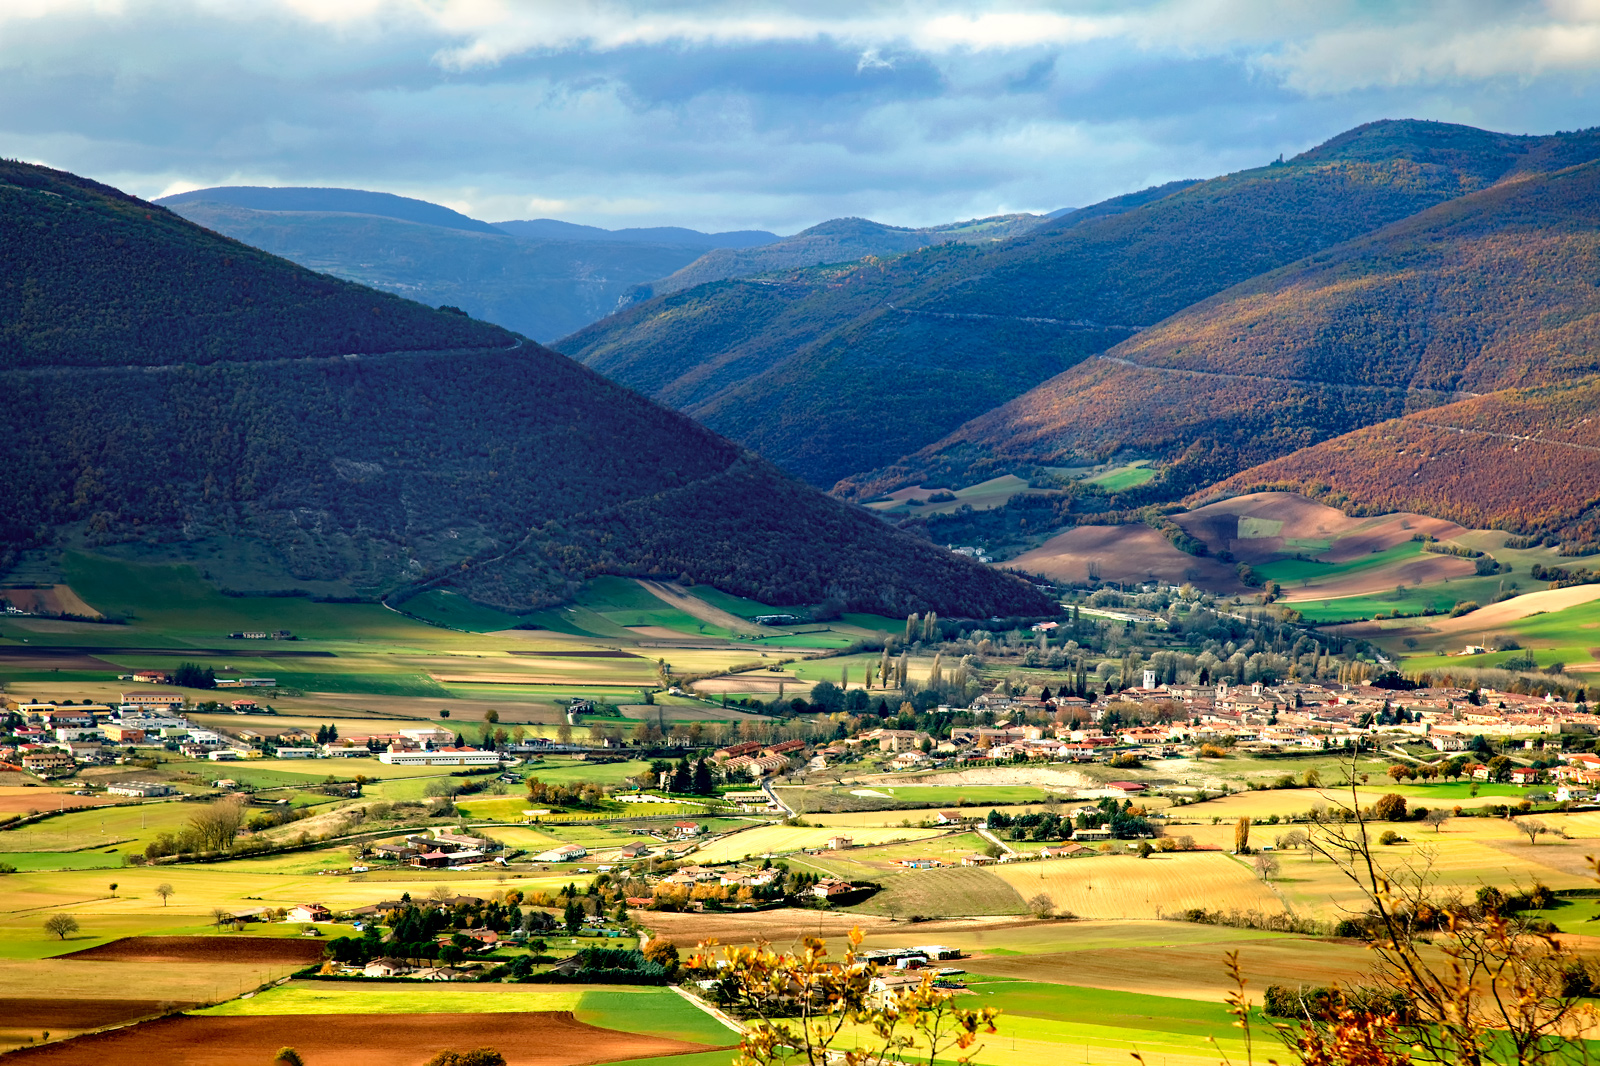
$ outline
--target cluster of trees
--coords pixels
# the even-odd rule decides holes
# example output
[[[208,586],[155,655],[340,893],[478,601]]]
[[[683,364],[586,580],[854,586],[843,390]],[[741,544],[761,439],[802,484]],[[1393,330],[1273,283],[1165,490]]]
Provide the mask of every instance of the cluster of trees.
[[[543,782],[538,777],[528,778],[527,785],[530,802],[551,807],[592,809],[600,805],[606,796],[602,787],[594,783],[576,782],[568,784]]]
[[[218,800],[195,811],[177,833],[163,831],[147,844],[144,853],[146,861],[177,854],[224,852],[233,848],[244,823],[244,805],[237,797]]]
[[[1158,834],[1145,816],[1145,810],[1126,799],[1119,802],[1115,798],[1105,797],[1097,801],[1093,810],[1084,810],[1068,817],[1052,811],[1028,812],[1016,816],[992,809],[985,820],[989,830],[1008,830],[1012,840],[1053,840],[1069,838],[1074,829],[1107,827],[1118,839],[1135,839],[1152,837]]]
[[[173,674],[173,684],[182,687],[200,689],[216,689],[216,680],[214,670],[210,667],[202,667],[192,662],[182,662]]]

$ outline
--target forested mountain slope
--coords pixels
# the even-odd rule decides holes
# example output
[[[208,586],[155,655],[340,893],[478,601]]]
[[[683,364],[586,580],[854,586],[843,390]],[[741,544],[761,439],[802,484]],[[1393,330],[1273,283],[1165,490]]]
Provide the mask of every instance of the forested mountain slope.
[[[388,193],[342,188],[235,186],[225,186],[194,190],[159,198],[153,201],[188,217],[186,206],[198,203],[229,206],[264,212],[367,215],[481,233],[502,233],[495,225],[470,217],[438,204]]]
[[[833,263],[842,263],[874,256],[891,256],[939,243],[986,243],[1018,235],[1051,221],[1044,215],[1010,214],[923,228],[894,227],[859,218],[834,219],[767,245],[743,249],[723,248],[707,253],[693,263],[645,287],[644,297],[670,294],[710,282]]]
[[[857,487],[869,493],[909,480],[975,477],[992,470],[1070,464],[1074,457],[1123,451],[1164,459],[1165,494],[1179,496],[1251,466],[1355,429],[1485,392],[1569,381],[1600,371],[1600,301],[1595,294],[1595,263],[1600,255],[1600,161],[1546,174],[1520,174],[1221,293],[1133,337],[1104,355],[1057,377]]]
[[[1196,496],[1193,503],[1270,486],[1313,496],[1353,513],[1371,514],[1410,510],[1446,518],[1471,527],[1505,529],[1541,535],[1575,545],[1594,546],[1600,539],[1600,383],[1600,377],[1587,377],[1572,383],[1528,389],[1511,389],[1419,412],[1346,434],[1252,468]]]
[[[622,382],[646,390],[819,485],[874,469],[938,440],[952,429],[1220,290],[1472,191],[1520,170],[1550,170],[1585,154],[1583,138],[1513,137],[1439,123],[1387,122],[1362,127],[1285,163],[1121,198],[988,248],[937,247],[815,279],[772,279],[793,286],[762,295],[763,321],[748,322],[748,299],[725,284],[695,289],[632,307],[557,343],[562,349]]]
[[[236,196],[245,203],[206,199],[211,189],[168,199],[172,209],[191,221],[314,270],[430,304],[458,306],[473,316],[542,340],[566,334],[611,312],[636,286],[686,266],[706,251],[703,245],[519,237],[460,215],[463,225],[419,211],[388,210],[390,200],[456,215],[445,208],[397,197],[368,201],[381,195],[347,190],[265,190],[261,193],[352,193],[353,198]],[[312,209],[324,201],[349,207],[343,211]],[[298,206],[262,208],[252,204],[289,204]],[[370,206],[372,213],[352,209]]]
[[[135,541],[153,551],[235,537],[257,543],[281,563],[283,584],[330,581],[369,595],[443,584],[510,611],[558,602],[595,573],[680,575],[779,604],[835,597],[847,606],[893,613],[932,608],[946,614],[1047,613],[1054,606],[1030,585],[919,541],[790,479],[756,456],[567,359],[492,326],[323,276],[208,232],[159,207],[71,175],[10,162],[0,166],[0,327],[0,390],[17,416],[0,441],[0,570],[22,549],[62,539],[94,548]]]

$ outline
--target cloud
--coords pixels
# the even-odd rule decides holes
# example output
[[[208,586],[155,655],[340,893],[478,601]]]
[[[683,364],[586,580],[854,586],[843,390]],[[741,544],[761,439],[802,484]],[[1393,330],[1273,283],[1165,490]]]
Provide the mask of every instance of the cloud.
[[[1421,0],[1383,5],[1344,0],[1091,0],[1059,4],[1018,0],[765,0],[643,3],[626,0],[5,0],[0,3],[0,69],[8,105],[0,111],[0,151],[88,174],[144,195],[224,183],[344,185],[419,195],[492,220],[540,214],[603,225],[671,224],[792,231],[841,214],[915,225],[1006,211],[1072,207],[1171,178],[1213,175],[1296,153],[1364,120],[1409,115],[1527,133],[1595,124],[1593,71],[1600,68],[1600,0]]]

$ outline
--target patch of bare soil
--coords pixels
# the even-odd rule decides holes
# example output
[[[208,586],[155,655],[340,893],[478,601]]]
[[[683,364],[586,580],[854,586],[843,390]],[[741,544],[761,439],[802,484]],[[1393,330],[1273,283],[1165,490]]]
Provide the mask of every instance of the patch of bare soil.
[[[1003,564],[1059,580],[1081,583],[1088,581],[1091,569],[1104,581],[1141,582],[1155,578],[1174,583],[1192,582],[1207,589],[1227,593],[1246,591],[1238,579],[1236,568],[1213,557],[1197,557],[1181,552],[1156,530],[1144,525],[1079,526],[1057,535],[1040,546]]]
[[[1038,767],[997,767],[964,770],[918,777],[910,782],[902,775],[863,775],[855,780],[869,784],[885,784],[903,787],[918,785],[957,786],[984,786],[1023,785],[1047,788],[1096,788],[1100,783],[1079,771]]]
[[[166,1001],[136,999],[70,999],[43,997],[0,997],[0,1018],[6,1026],[24,1029],[44,1029],[54,1031],[91,1029],[125,1023],[158,1014],[174,1006]]]
[[[1392,547],[1422,532],[1445,540],[1468,532],[1463,526],[1440,519],[1404,512],[1356,519],[1325,505],[1295,494],[1270,492],[1250,494],[1215,503],[1175,517],[1175,521],[1216,551],[1228,550],[1251,562],[1301,552],[1332,563],[1353,561],[1371,553]],[[1329,541],[1329,548],[1320,551],[1290,543],[1294,541]]]
[[[477,1014],[352,1014],[242,1017],[176,1016],[14,1053],[19,1062],[69,1066],[104,1066],[108,1063],[145,1062],[174,1066],[235,1066],[240,1063],[269,1063],[279,1047],[294,1046],[308,1066],[420,1066],[443,1050],[490,1046],[501,1052],[510,1066],[569,1066],[710,1050],[707,1046],[659,1037],[608,1030],[578,1022],[569,1011]]]
[[[123,938],[59,957],[70,961],[130,961],[178,964],[205,962],[217,963],[308,964],[322,958],[322,943],[315,941],[279,938],[217,935],[213,936],[159,936]]]

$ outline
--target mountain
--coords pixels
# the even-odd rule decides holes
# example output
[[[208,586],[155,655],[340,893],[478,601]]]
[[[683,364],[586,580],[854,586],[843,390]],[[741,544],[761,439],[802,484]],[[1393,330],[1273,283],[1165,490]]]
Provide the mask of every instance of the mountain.
[[[707,233],[681,227],[650,227],[613,230],[550,219],[506,221],[495,223],[494,227],[513,236],[546,240],[581,241],[641,244],[659,244],[698,248],[747,248],[770,244],[783,238],[767,231],[754,230]]]
[[[20,416],[0,441],[0,569],[30,547],[68,543],[101,552],[195,559],[245,543],[276,569],[278,584],[374,596],[445,586],[502,609],[518,611],[562,601],[592,574],[672,574],[777,604],[834,599],[844,607],[892,613],[932,608],[946,614],[1049,613],[1055,606],[1029,584],[891,529],[865,512],[821,495],[736,445],[559,355],[497,327],[309,271],[195,225],[167,210],[71,174],[0,161],[0,324],[0,393]]]
[[[563,335],[612,311],[636,286],[688,265],[705,250],[703,245],[520,238],[437,205],[358,190],[200,190],[162,201],[178,214],[205,227],[309,268],[433,305],[457,306],[477,317],[541,340]],[[212,193],[230,194],[224,199],[209,199]]]
[[[1499,390],[1568,382],[1600,371],[1600,314],[1593,265],[1600,252],[1600,165],[1597,160],[1542,175],[1526,171],[1234,287],[1187,309],[953,432],[943,440],[856,487],[870,493],[910,480],[980,477],[997,471],[1069,465],[1086,456],[1125,453],[1162,461],[1161,479],[1146,489],[1152,498],[1175,498],[1253,466],[1356,429]],[[1589,133],[1554,146],[1528,163],[1563,162],[1588,150],[1600,157],[1600,139]],[[1286,480],[1333,450],[1240,476],[1251,483]],[[1362,483],[1408,485],[1414,477],[1377,460]]]
[[[1600,542],[1600,427],[1593,415],[1600,407],[1600,377],[1586,377],[1570,383],[1527,389],[1510,389],[1411,414],[1345,434],[1244,471],[1195,497],[1202,502],[1269,486],[1311,496],[1357,515],[1411,510],[1448,519],[1472,527],[1505,529],[1542,536],[1588,555]]]
[[[639,303],[556,343],[559,348],[621,382],[675,406],[819,486],[879,468],[942,439],[954,429],[1224,289],[1488,185],[1520,169],[1552,170],[1584,152],[1561,138],[1518,138],[1438,123],[1388,122],[1361,127],[1286,162],[1200,182],[1175,182],[1076,211],[1018,237],[984,246],[943,245],[846,268],[778,273],[755,281],[719,282]],[[964,452],[844,482],[840,491],[872,494],[888,483],[947,471],[970,458]],[[984,461],[987,438],[970,449],[972,461]]]
[[[876,256],[894,255],[945,242],[979,243],[1003,239],[1029,231],[1048,221],[1046,216],[1011,214],[923,228],[894,227],[859,218],[838,218],[757,248],[720,248],[641,290],[640,296],[665,295],[711,282],[831,263],[840,263]]]
[[[280,187],[213,187],[162,197],[153,202],[183,213],[180,208],[193,203],[225,204],[254,211],[369,215],[471,232],[498,233],[496,227],[438,204],[387,193],[339,188]]]

